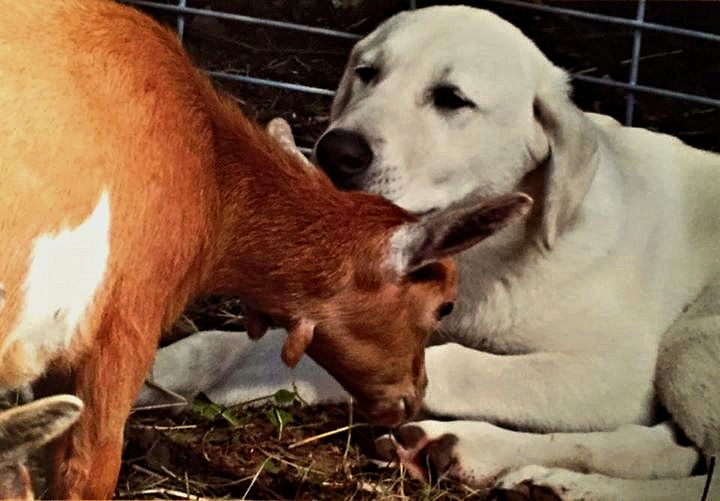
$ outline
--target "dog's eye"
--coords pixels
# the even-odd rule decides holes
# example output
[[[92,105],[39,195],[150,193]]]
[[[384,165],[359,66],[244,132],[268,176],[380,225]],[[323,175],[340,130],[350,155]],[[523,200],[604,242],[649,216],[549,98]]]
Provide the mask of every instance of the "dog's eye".
[[[474,103],[463,96],[456,87],[448,86],[439,86],[432,90],[432,99],[435,107],[445,110],[455,110],[466,107],[475,107]]]
[[[355,68],[355,74],[362,82],[366,84],[370,82],[377,76],[378,72],[377,68],[370,66],[364,66],[362,65]]]
[[[454,305],[452,302],[445,302],[438,308],[437,313],[437,319],[441,319],[447,316],[453,311]]]

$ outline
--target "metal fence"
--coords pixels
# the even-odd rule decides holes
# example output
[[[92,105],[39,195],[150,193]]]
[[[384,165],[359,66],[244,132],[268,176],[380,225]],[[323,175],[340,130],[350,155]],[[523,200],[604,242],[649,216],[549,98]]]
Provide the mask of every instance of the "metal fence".
[[[518,9],[527,9],[589,20],[600,23],[607,23],[634,29],[629,75],[626,82],[604,77],[599,77],[581,74],[573,74],[573,79],[595,85],[613,87],[626,90],[625,123],[629,125],[633,123],[636,93],[652,94],[678,100],[720,108],[720,96],[707,96],[692,94],[655,86],[644,85],[638,82],[638,77],[641,60],[643,35],[647,30],[712,42],[720,44],[720,34],[688,29],[645,21],[646,0],[637,0],[636,18],[626,18],[518,0],[484,0],[489,2],[511,6]],[[319,36],[354,40],[361,37],[356,34],[319,27],[191,7],[187,6],[187,0],[169,0],[177,3],[165,3],[147,0],[118,0],[124,3],[146,8],[172,12],[177,14],[177,31],[182,39],[185,28],[185,15],[207,16],[224,20],[303,32]],[[334,90],[305,85],[298,82],[289,82],[228,73],[219,71],[209,71],[212,78],[230,80],[325,96],[333,96]],[[416,0],[410,0],[407,8],[416,9]]]

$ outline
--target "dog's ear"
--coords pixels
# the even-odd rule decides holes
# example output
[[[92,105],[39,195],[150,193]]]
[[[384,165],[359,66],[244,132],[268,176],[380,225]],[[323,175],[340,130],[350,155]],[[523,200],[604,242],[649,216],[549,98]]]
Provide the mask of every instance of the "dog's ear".
[[[573,219],[589,188],[597,169],[598,159],[598,141],[596,132],[589,120],[584,114],[570,99],[566,74],[557,68],[552,68],[558,71],[553,72],[550,84],[539,91],[534,102],[535,117],[548,138],[549,154],[547,159],[545,188],[540,229],[541,244],[548,249],[552,248],[559,231]]]
[[[331,107],[330,120],[331,124],[345,108],[350,100],[353,82],[355,75],[355,67],[357,63],[359,47],[359,41],[352,50],[337,89]]]

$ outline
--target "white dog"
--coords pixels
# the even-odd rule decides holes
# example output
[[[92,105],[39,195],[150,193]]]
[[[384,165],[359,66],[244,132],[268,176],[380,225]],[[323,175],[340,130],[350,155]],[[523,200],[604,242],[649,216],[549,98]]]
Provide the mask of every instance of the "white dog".
[[[689,475],[702,459],[720,452],[720,156],[691,148],[672,136],[622,126],[609,117],[582,112],[570,101],[567,74],[553,64],[515,27],[485,10],[458,6],[428,8],[396,15],[355,45],[333,104],[330,127],[315,147],[318,162],[340,187],[378,192],[412,212],[423,213],[450,206],[469,196],[492,196],[520,189],[537,199],[531,215],[461,256],[460,301],[442,326],[441,339],[451,342],[427,348],[428,385],[425,412],[454,420],[412,422],[378,445],[397,456],[413,473],[424,474],[420,457],[428,456],[436,468],[473,485],[521,490],[535,484],[551,489],[564,499],[699,499],[706,477]],[[310,381],[316,401],[339,398],[338,388],[317,366],[307,363],[295,374],[268,367],[245,385],[272,380],[264,389],[287,386],[291,380]],[[682,446],[671,423],[660,423],[664,410],[695,447]],[[247,350],[280,351],[271,336]],[[235,366],[217,380],[226,385],[229,376],[240,380],[244,369]],[[158,371],[156,381],[171,387],[172,375]],[[158,356],[173,359],[172,346]],[[227,389],[228,401],[243,396]]]

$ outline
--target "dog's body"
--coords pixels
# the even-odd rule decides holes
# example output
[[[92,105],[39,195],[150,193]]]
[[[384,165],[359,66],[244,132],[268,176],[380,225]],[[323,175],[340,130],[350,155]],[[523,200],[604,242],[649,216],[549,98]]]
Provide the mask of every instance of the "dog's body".
[[[542,431],[607,430],[628,423],[651,424],[654,419],[654,376],[659,345],[664,331],[718,271],[718,235],[720,216],[715,200],[720,184],[720,157],[691,149],[671,137],[634,129],[594,117],[586,123],[584,133],[598,137],[598,170],[573,224],[559,236],[549,253],[527,245],[508,253],[503,249],[482,249],[464,256],[463,298],[458,315],[452,315],[444,327],[452,338],[492,354],[450,344],[433,349],[427,363],[435,375],[431,380],[426,407],[434,414],[509,423],[517,427]],[[466,398],[470,386],[473,398]]]
[[[525,188],[537,198],[536,209],[525,219],[461,256],[461,301],[442,325],[441,337],[452,342],[427,348],[428,388],[425,403],[427,413],[466,421],[422,421],[400,430],[403,445],[393,444],[412,472],[424,450],[438,466],[449,466],[451,474],[473,484],[514,488],[528,480],[554,488],[568,499],[672,499],[700,497],[702,476],[670,484],[646,479],[689,476],[699,456],[692,448],[680,447],[667,426],[654,427],[658,400],[705,456],[720,454],[720,307],[717,301],[720,265],[720,156],[691,148],[675,138],[641,129],[624,127],[608,117],[580,112],[569,100],[565,72],[552,65],[520,31],[489,12],[464,7],[434,7],[395,16],[356,45],[333,105],[331,126],[315,148],[319,162],[339,186],[376,192],[417,213],[445,208],[469,196],[490,196]],[[539,465],[644,480],[641,484],[598,476],[576,478],[576,473],[525,465]],[[534,435],[504,430],[483,421],[535,432],[578,432],[565,435]],[[307,365],[307,374],[317,374],[320,369]],[[618,447],[602,446],[606,439]]]

